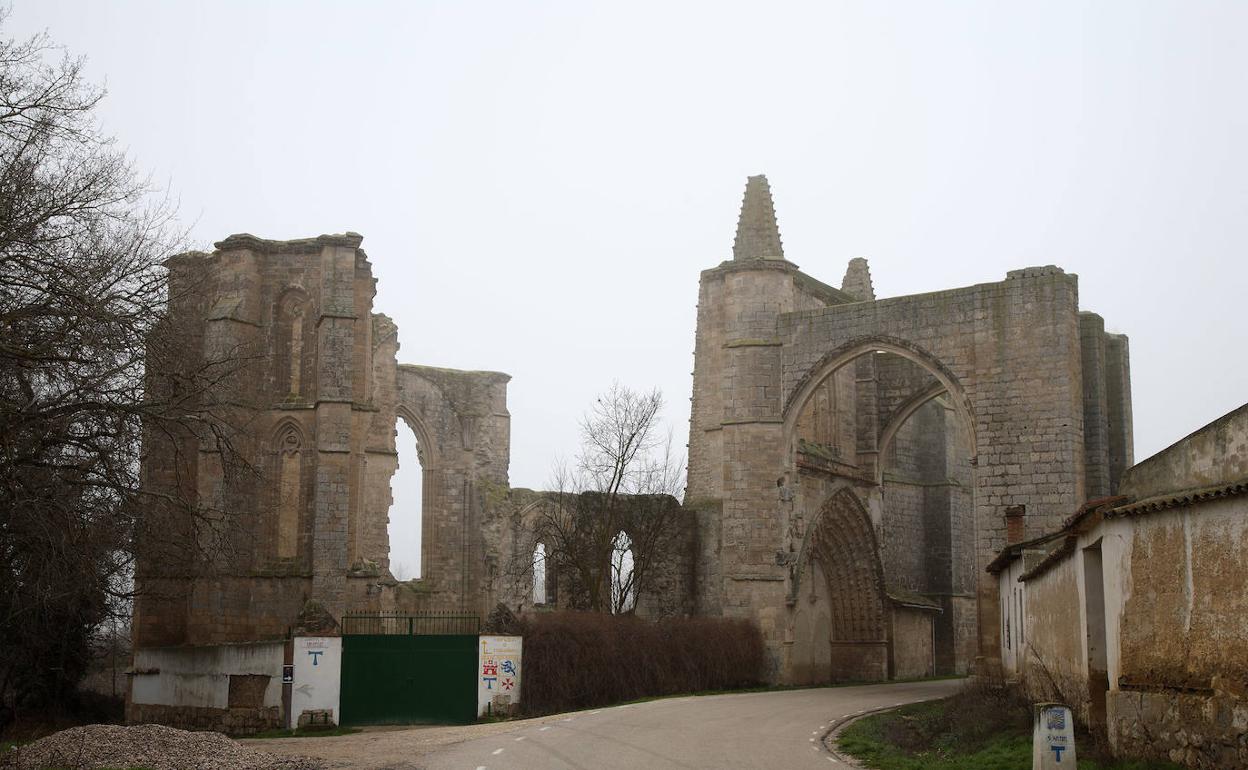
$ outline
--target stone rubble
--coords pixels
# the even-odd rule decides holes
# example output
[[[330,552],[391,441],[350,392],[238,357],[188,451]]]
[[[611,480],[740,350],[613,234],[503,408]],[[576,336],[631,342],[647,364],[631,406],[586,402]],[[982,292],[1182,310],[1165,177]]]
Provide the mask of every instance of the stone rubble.
[[[322,770],[326,766],[321,761],[305,757],[281,756],[246,748],[218,732],[190,732],[157,725],[118,726],[114,725],[89,725],[65,730],[0,755],[0,770],[41,770],[45,768],[64,768],[68,770],[98,770],[104,768],[143,768],[147,770]]]

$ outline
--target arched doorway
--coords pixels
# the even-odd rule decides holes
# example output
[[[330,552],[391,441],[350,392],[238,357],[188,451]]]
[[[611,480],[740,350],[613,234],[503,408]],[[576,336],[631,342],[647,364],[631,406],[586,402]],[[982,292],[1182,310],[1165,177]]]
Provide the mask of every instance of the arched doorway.
[[[843,486],[826,500],[805,536],[796,572],[790,672],[795,683],[813,684],[840,681],[878,681],[889,677],[887,605],[881,565],[873,527],[865,508],[853,492]]]

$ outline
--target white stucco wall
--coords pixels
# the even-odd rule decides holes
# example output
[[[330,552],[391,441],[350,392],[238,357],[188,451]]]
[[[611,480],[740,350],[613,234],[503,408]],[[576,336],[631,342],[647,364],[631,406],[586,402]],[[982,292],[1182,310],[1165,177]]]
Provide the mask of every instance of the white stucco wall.
[[[1025,615],[1026,611],[1025,592],[1025,585],[1018,580],[1024,570],[1024,561],[1020,558],[1013,561],[998,575],[1000,596],[1001,628],[1000,651],[1003,669],[1007,678],[1014,679],[1019,675],[1019,666],[1024,659],[1023,646],[1026,641]],[[1020,614],[1020,604],[1023,610]]]
[[[342,641],[340,637],[296,637],[293,641],[293,661],[294,667],[291,700],[290,726],[296,726],[300,715],[305,711],[316,710],[330,710],[335,725],[339,722],[340,706],[340,683],[342,656]]]
[[[270,677],[264,696],[264,707],[281,706],[281,677],[285,643],[278,642],[203,646],[180,648],[140,648],[134,652],[133,677],[131,697],[133,703],[226,709],[229,702],[229,680],[231,675],[262,675]]]

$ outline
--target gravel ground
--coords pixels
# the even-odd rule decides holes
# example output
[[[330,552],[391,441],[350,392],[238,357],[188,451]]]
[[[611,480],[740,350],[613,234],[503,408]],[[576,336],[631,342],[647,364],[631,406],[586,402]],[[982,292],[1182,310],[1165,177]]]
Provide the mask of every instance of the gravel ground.
[[[322,761],[299,756],[278,756],[244,747],[222,734],[213,732],[190,732],[157,725],[122,726],[106,725],[90,725],[65,730],[0,755],[0,770],[42,770],[46,768],[64,768],[68,770],[98,770],[104,768],[146,768],[152,770],[323,770]]]

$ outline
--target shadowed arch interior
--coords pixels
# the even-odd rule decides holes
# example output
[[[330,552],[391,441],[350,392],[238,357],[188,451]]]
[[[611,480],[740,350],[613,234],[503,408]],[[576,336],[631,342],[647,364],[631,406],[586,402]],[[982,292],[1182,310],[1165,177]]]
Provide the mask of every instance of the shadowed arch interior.
[[[843,368],[862,356],[878,352],[894,354],[919,366],[939,382],[939,390],[947,394],[950,404],[959,415],[967,429],[971,458],[977,455],[976,419],[969,397],[955,375],[934,356],[911,342],[887,336],[874,336],[853,339],[824,355],[795,385],[785,402],[783,413],[784,445],[790,453],[790,462],[795,461],[799,420],[823,383]]]
[[[827,499],[806,535],[791,599],[797,606],[798,614],[818,609],[803,607],[802,580],[822,579],[824,586],[807,586],[812,596],[826,597],[829,635],[827,653],[816,648],[795,653],[813,658],[812,672],[825,671],[830,681],[883,679],[887,674],[888,650],[888,629],[883,574],[873,527],[866,510],[848,487],[842,487]],[[824,654],[828,663],[825,670],[820,659]]]

